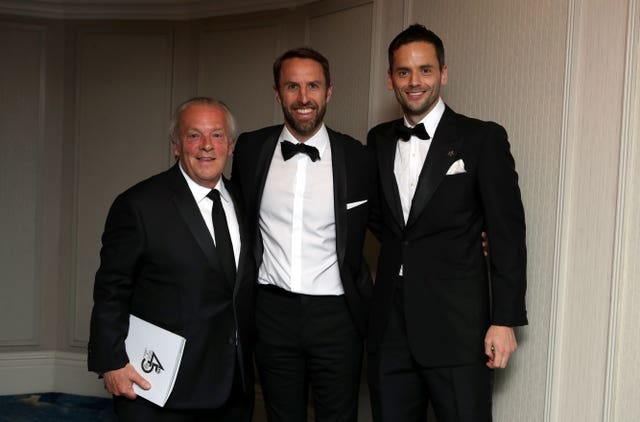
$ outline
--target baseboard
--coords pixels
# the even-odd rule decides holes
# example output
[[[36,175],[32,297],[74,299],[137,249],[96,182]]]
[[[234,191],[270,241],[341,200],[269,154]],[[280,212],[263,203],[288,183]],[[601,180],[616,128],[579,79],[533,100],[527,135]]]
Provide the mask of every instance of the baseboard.
[[[0,353],[0,395],[8,395],[44,392],[58,392],[72,394],[109,397],[103,387],[102,381],[98,379],[96,374],[87,372],[86,353],[76,353],[56,351],[39,351],[35,352]]]

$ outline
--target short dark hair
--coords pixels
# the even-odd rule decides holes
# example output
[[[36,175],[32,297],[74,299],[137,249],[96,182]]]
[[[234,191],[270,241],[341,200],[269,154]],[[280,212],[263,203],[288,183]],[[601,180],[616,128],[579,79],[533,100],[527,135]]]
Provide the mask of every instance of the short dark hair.
[[[284,61],[294,58],[307,59],[313,60],[319,63],[322,67],[326,82],[327,87],[331,86],[331,81],[329,61],[320,52],[308,47],[301,47],[289,50],[276,59],[273,65],[273,73],[275,86],[276,90],[279,86],[280,72]]]
[[[207,97],[202,96],[200,97],[194,97],[183,102],[177,107],[172,116],[169,127],[169,138],[172,143],[177,144],[179,139],[179,122],[182,114],[190,105],[206,105],[219,108],[225,113],[227,128],[229,132],[229,143],[234,143],[237,135],[237,128],[235,118],[228,106],[224,102]]]
[[[417,23],[410,26],[397,35],[391,42],[388,49],[389,70],[392,71],[394,53],[402,46],[414,42],[426,42],[434,45],[439,63],[440,71],[442,69],[445,63],[445,55],[443,42],[435,33],[428,29],[423,25]]]

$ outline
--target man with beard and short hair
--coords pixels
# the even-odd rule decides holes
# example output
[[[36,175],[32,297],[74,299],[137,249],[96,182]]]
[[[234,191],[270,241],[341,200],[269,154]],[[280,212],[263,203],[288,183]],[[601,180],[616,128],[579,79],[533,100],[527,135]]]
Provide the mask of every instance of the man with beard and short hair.
[[[448,82],[443,43],[438,36],[418,23],[401,32],[389,45],[388,88],[393,90],[405,117],[378,125],[369,132],[368,145],[374,152],[378,165],[380,189],[379,201],[383,224],[380,234],[381,248],[374,290],[368,345],[368,365],[373,417],[376,422],[423,421],[430,401],[439,422],[487,422],[491,420],[492,369],[505,367],[517,344],[513,327],[527,324],[525,301],[526,269],[525,219],[514,161],[509,149],[506,131],[496,123],[477,120],[456,113],[440,98],[440,89]],[[480,232],[487,231],[491,246],[487,264],[482,249]]]
[[[349,136],[335,132],[324,125],[323,119],[332,91],[328,60],[311,48],[298,48],[285,53],[274,62],[274,92],[284,114],[284,125],[273,126],[240,135],[235,149],[231,181],[240,186],[249,214],[249,221],[255,231],[258,280],[256,311],[257,342],[255,354],[269,421],[306,421],[307,391],[310,382],[317,421],[356,421],[363,341],[367,325],[368,305],[372,284],[370,274],[362,255],[362,251],[371,198],[375,192],[375,171],[372,157],[362,144]]]

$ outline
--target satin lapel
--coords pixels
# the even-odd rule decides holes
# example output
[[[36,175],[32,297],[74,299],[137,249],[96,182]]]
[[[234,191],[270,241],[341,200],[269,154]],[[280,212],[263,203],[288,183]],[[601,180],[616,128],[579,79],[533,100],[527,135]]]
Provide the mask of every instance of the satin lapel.
[[[258,158],[256,162],[256,168],[255,173],[256,177],[255,182],[256,189],[255,196],[256,201],[253,205],[256,209],[254,213],[256,219],[251,222],[256,228],[256,239],[254,239],[254,252],[256,265],[258,270],[262,262],[263,248],[259,227],[259,211],[262,197],[266,181],[270,166],[279,136],[282,131],[283,125],[280,125],[265,139],[258,153]]]
[[[178,167],[178,163],[171,169],[171,187],[174,193],[172,200],[182,218],[188,227],[204,254],[208,263],[214,268],[219,269],[220,267],[215,257],[215,249],[213,241],[200,212],[191,192]]]
[[[257,187],[256,198],[256,206],[259,207],[260,205],[268,173],[273,156],[277,141],[282,130],[282,126],[278,126],[264,141],[258,154],[255,185]],[[255,214],[259,216],[259,213]]]
[[[246,260],[247,254],[252,252],[248,248],[252,243],[249,234],[243,207],[238,203],[239,194],[235,191],[235,187],[227,179],[222,179],[232,199],[239,228],[240,240],[241,244],[239,254],[238,264],[236,272],[236,280],[234,280],[234,298],[240,283],[243,278],[243,274],[247,268],[243,264]]]
[[[346,213],[347,193],[347,185],[346,154],[342,143],[338,135],[333,131],[328,129],[331,151],[333,179],[334,206],[337,252],[339,267],[342,268],[345,256],[347,231]]]
[[[435,133],[424,164],[419,177],[410,212],[407,222],[407,228],[413,224],[424,210],[427,204],[444,178],[448,169],[460,156],[461,141],[455,123],[455,113],[447,107],[439,123]]]
[[[397,140],[393,126],[395,122],[392,122],[384,128],[377,140],[377,159],[379,168],[380,180],[383,193],[391,211],[394,220],[397,224],[398,229],[402,231],[405,225],[404,220],[399,192],[394,172],[394,163],[396,150]]]

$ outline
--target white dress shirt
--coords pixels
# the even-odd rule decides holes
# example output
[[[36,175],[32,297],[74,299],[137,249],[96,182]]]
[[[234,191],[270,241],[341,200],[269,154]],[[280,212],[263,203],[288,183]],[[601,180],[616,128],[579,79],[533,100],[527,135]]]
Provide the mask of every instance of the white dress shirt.
[[[444,103],[440,97],[435,106],[419,123],[423,123],[427,132],[431,138],[428,140],[423,140],[413,135],[408,141],[398,139],[394,163],[394,172],[399,192],[405,224],[407,222],[419,177],[423,167],[434,135],[445,108]],[[414,127],[409,124],[405,116],[404,122],[406,127]]]
[[[221,177],[214,189],[219,189],[222,204],[225,214],[233,249],[236,267],[237,268],[239,257],[241,243],[240,238],[239,227],[233,201],[223,182]],[[215,234],[212,219],[212,207],[213,201],[206,196],[212,189],[200,185],[191,179],[182,167],[180,162],[179,167],[186,180],[192,194],[197,204],[202,216],[215,244]]]
[[[318,149],[321,159],[313,163],[306,154],[298,154],[285,161],[282,155],[280,143],[284,140],[296,143],[296,139],[285,126],[274,151],[264,189],[260,207],[259,227],[262,235],[264,251],[258,279],[260,284],[272,284],[292,292],[311,295],[344,295],[337,260],[332,163],[328,133],[324,124],[318,132],[304,143]]]

